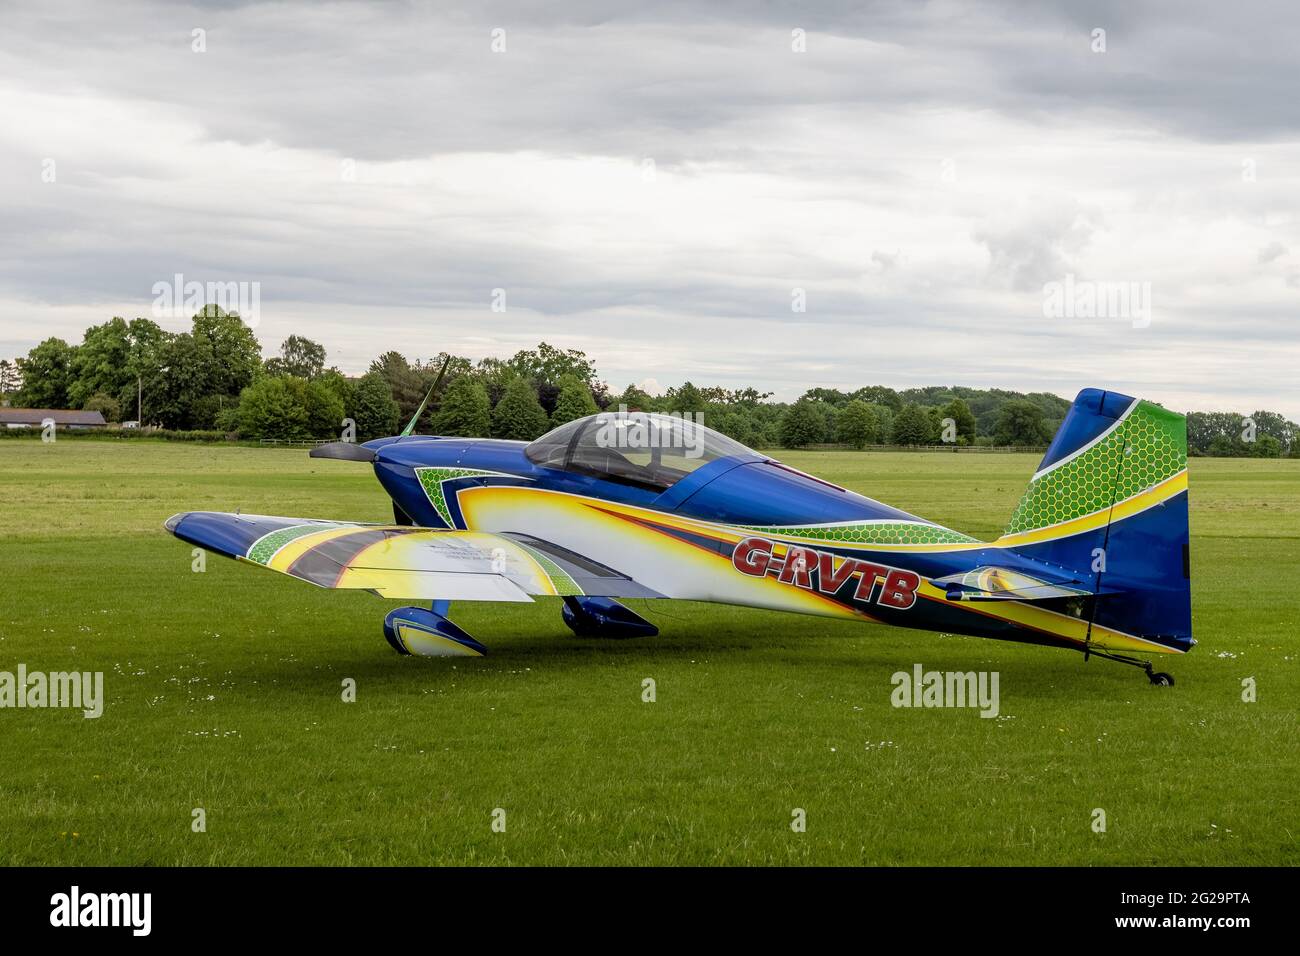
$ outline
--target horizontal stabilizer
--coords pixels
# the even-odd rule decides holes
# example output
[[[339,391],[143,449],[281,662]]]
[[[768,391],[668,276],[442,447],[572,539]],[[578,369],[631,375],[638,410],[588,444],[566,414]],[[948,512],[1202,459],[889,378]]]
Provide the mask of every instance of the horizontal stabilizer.
[[[1090,596],[1094,593],[1090,582],[1072,578],[1064,578],[1051,581],[1006,568],[986,566],[967,572],[933,580],[931,584],[945,591],[948,600],[987,601],[1000,600],[1023,601],[1036,601]],[[1109,593],[1103,589],[1102,594]]]

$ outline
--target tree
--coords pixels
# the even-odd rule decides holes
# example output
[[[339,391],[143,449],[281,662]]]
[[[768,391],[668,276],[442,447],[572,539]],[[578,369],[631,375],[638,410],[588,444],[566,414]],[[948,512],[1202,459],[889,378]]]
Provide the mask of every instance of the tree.
[[[1223,434],[1219,434],[1214,436],[1205,450],[1208,455],[1214,457],[1235,457],[1241,454],[1238,444],[1231,438]]]
[[[684,414],[702,413],[706,411],[707,403],[700,389],[688,381],[679,387],[669,388],[660,404],[668,412]]]
[[[73,381],[71,368],[76,349],[60,338],[48,338],[32,349],[26,358],[18,358],[17,363],[23,383],[15,402],[21,407],[59,409],[69,407],[69,390]]]
[[[749,447],[754,447],[764,442],[764,436],[761,429],[761,424],[749,408],[721,406],[718,411],[709,413],[709,427]]]
[[[202,400],[213,393],[209,380],[212,358],[210,342],[205,338],[201,340],[188,332],[170,337],[162,351],[162,368],[146,385],[142,424],[157,422],[170,429],[191,429],[203,418],[204,410],[199,407]]]
[[[507,361],[492,357],[487,357],[479,361],[473,373],[486,388],[490,402],[494,405],[500,400],[510,380],[516,374]]]
[[[254,382],[262,370],[261,347],[253,333],[236,313],[227,313],[217,306],[209,305],[193,318],[191,334],[198,344],[205,363],[201,376],[205,379],[205,390],[210,394],[235,395]]]
[[[783,446],[790,448],[800,448],[810,443],[822,441],[825,437],[826,421],[822,412],[815,403],[802,399],[788,409],[781,421],[780,435]]]
[[[1043,410],[1034,402],[1023,399],[1014,399],[1004,403],[999,413],[995,433],[995,442],[1000,445],[1039,445],[1050,441],[1052,437],[1044,420]]]
[[[955,427],[954,441],[961,444],[972,444],[976,434],[976,419],[969,405],[962,398],[955,398],[940,407],[939,415],[941,422],[941,439],[944,420],[951,420]]]
[[[851,397],[843,391],[837,389],[821,387],[814,387],[806,390],[800,398],[815,402],[820,402],[837,407],[847,404]]]
[[[295,377],[288,377],[288,383],[300,394],[306,416],[306,426],[309,436],[314,439],[339,438],[341,433],[345,411],[343,400],[333,391],[318,381],[311,381]]]
[[[265,364],[266,373],[273,375],[286,375],[311,381],[323,375],[327,352],[325,347],[306,338],[295,334],[288,337],[282,344],[280,357],[268,360]]]
[[[385,353],[371,363],[370,371],[379,374],[389,385],[391,395],[399,407],[399,417],[402,422],[408,421],[415,413],[425,398],[436,371],[428,372],[419,364],[413,365],[402,355],[394,350]]]
[[[1249,417],[1255,424],[1258,434],[1271,436],[1277,440],[1281,449],[1288,449],[1294,446],[1297,435],[1300,434],[1300,427],[1286,418],[1283,414],[1262,410],[1257,410]]]
[[[576,376],[570,374],[562,377],[560,381],[560,389],[554,410],[550,417],[550,422],[553,427],[581,418],[598,413],[599,409],[592,395],[590,385]]]
[[[860,399],[872,405],[882,405],[890,409],[894,414],[903,409],[904,401],[894,389],[883,386],[866,386],[853,393],[852,398]]]
[[[4,358],[0,363],[0,402],[6,399],[21,388],[22,378],[17,365]]]
[[[1259,434],[1250,451],[1251,457],[1270,458],[1280,458],[1282,454],[1282,444],[1277,437],[1271,434]]]
[[[399,406],[399,411],[403,410],[404,401],[410,401],[412,413],[423,397],[419,392],[418,374],[414,371],[406,358],[399,352],[390,349],[371,362],[369,372],[381,376],[389,386],[392,396]]]
[[[118,316],[107,322],[86,330],[82,344],[72,356],[69,368],[71,379],[68,389],[68,401],[73,407],[84,408],[93,395],[100,394],[117,399],[133,390],[137,380],[130,370],[130,344],[128,323]]]
[[[561,350],[541,342],[536,350],[520,350],[507,363],[511,370],[531,383],[543,408],[548,415],[552,412],[559,395],[561,379],[568,375],[572,375],[589,384],[593,392],[603,395],[607,389],[604,384],[598,382],[594,362],[586,357],[585,353],[575,349]]]
[[[516,377],[507,386],[492,415],[492,435],[497,438],[530,441],[538,437],[547,430],[548,423],[546,413],[542,407],[531,383],[522,377]]]
[[[106,393],[100,392],[88,399],[82,408],[87,411],[99,411],[107,422],[117,422],[121,420],[121,405],[116,399]]]
[[[354,391],[354,401],[351,414],[357,425],[358,438],[362,441],[394,435],[399,429],[400,410],[384,377],[376,372],[370,372],[357,381]]]
[[[260,379],[242,392],[239,407],[240,432],[244,437],[286,440],[303,440],[309,436],[309,420],[302,390],[294,387],[295,380],[285,377],[268,377]]]
[[[837,425],[839,441],[846,443],[857,449],[861,449],[879,440],[879,424],[876,414],[870,405],[861,399],[853,399],[845,406],[838,419]]]
[[[767,400],[774,393],[766,392],[760,392],[751,386],[739,389],[729,389],[719,386],[709,386],[699,390],[705,401],[711,405],[719,404],[724,405],[741,405],[749,407],[753,407]]]
[[[893,444],[902,445],[923,445],[932,443],[935,438],[934,423],[925,409],[915,403],[907,403],[893,418],[891,439]]]
[[[212,428],[222,408],[236,399],[262,373],[260,347],[252,332],[237,315],[225,312],[216,306],[207,306],[193,318],[191,332],[167,336],[150,323],[132,324],[136,337],[139,368],[144,371],[144,419],[175,429]]]
[[[355,405],[356,393],[356,383],[342,374],[336,367],[325,371],[313,380],[332,393],[339,399],[345,410],[344,414],[356,418],[351,413]]]
[[[160,391],[162,370],[165,364],[164,356],[172,336],[151,320],[137,317],[128,323],[127,339],[129,351],[124,391],[117,396],[122,407],[124,418],[141,418],[148,409],[154,408]],[[232,404],[237,404],[237,399],[232,399]]]
[[[651,412],[655,410],[656,402],[649,394],[633,384],[629,384],[625,390],[619,395],[615,396],[611,399],[611,405],[616,411],[619,405],[625,406],[629,412],[637,411],[646,412]]]
[[[823,415],[824,424],[822,442],[833,443],[837,441],[838,429],[838,418],[840,409],[836,406],[825,402],[816,402]]]
[[[574,349],[562,350],[541,342],[536,350],[520,350],[508,362],[515,373],[529,380],[536,386],[547,384],[557,385],[564,376],[573,375],[590,385],[596,383],[597,375],[594,363],[583,352]]]
[[[213,429],[224,433],[229,436],[239,434],[241,425],[239,404],[236,402],[223,408],[216,417],[213,424]]]
[[[486,388],[472,376],[463,375],[453,381],[445,392],[433,424],[434,434],[469,437],[487,437],[492,428],[492,409]]]
[[[227,408],[239,406],[239,396],[230,396],[211,394],[203,394],[194,399],[189,406],[185,427],[198,430],[212,430],[220,428],[217,423]]]
[[[871,407],[876,416],[878,423],[878,435],[880,443],[889,443],[892,439],[895,414],[891,408],[885,405],[873,404]]]

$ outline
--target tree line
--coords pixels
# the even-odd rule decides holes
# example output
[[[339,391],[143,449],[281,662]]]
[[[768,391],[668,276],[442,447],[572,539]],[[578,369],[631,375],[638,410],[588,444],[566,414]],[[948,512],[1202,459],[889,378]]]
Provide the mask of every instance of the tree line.
[[[346,420],[354,423],[357,441],[392,435],[413,416],[445,363],[447,378],[417,426],[422,433],[532,440],[559,424],[606,409],[697,414],[709,426],[751,447],[805,447],[811,445],[955,445],[1041,446],[1050,441],[1071,404],[1055,394],[938,386],[899,390],[873,384],[851,391],[811,387],[794,403],[772,402],[770,392],[680,384],[655,397],[632,384],[614,394],[584,352],[541,344],[506,358],[474,360],[444,352],[423,362],[390,350],[377,357],[362,376],[349,376],[327,365],[327,348],[300,335],[288,336],[277,355],[264,359],[260,342],[238,315],[210,305],[193,317],[188,332],[170,333],[149,319],[115,318],[87,330],[80,345],[49,337],[16,361],[0,360],[0,398],[20,407],[97,410],[110,422],[133,420],[175,431],[210,432],[247,439],[322,440],[340,437]],[[1194,454],[1269,457],[1300,453],[1297,425],[1278,413],[1262,411],[1246,417],[1226,412],[1192,413],[1188,415],[1189,444]]]

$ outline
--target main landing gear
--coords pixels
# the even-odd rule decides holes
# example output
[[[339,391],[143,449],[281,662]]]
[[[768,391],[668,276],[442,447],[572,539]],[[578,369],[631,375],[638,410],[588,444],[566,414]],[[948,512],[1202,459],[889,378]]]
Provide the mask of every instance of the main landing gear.
[[[1097,656],[1142,668],[1145,672],[1151,684],[1155,686],[1173,686],[1175,682],[1173,676],[1165,672],[1155,672],[1151,662],[1135,658],[1094,649],[1087,647],[1084,651],[1085,661],[1091,656]]]
[[[385,639],[399,654],[436,657],[461,656],[484,656],[488,649],[447,618],[451,601],[437,601],[429,608],[403,607],[388,613],[384,623]],[[564,597],[563,617],[566,624],[580,637],[620,639],[658,635],[658,628],[610,597]]]
[[[568,596],[563,598],[564,604],[562,612],[564,621],[577,636],[613,639],[657,636],[658,628],[615,600],[605,597],[578,597]]]
[[[445,616],[450,610],[450,601],[434,602],[431,609],[416,607],[403,607],[388,613],[384,623],[384,634],[389,644],[401,654],[438,657],[455,656],[484,656],[488,650]]]

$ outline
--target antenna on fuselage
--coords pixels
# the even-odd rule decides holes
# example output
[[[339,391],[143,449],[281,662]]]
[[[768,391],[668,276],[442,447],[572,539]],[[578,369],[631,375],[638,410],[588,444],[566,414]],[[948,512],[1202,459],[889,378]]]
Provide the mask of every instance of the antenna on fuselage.
[[[406,427],[401,433],[401,437],[407,437],[413,434],[418,423],[433,395],[443,380],[453,357],[449,354],[442,367],[421,404]]]

